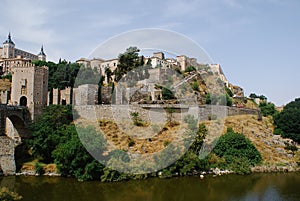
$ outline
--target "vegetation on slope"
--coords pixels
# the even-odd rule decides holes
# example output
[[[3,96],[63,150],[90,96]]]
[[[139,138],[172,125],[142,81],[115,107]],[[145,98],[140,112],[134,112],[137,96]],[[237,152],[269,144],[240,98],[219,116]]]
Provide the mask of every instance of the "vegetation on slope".
[[[284,107],[283,111],[274,116],[274,121],[276,126],[276,130],[275,133],[280,134],[284,137],[293,139],[296,142],[300,143],[300,98],[299,98],[289,103]]]
[[[55,163],[61,174],[65,176],[72,176],[82,180],[118,181],[126,179],[139,179],[158,175],[156,173],[152,174],[132,175],[121,173],[104,166],[93,158],[81,143],[82,137],[77,135],[77,130],[81,129],[80,133],[85,133],[86,139],[97,144],[97,149],[99,149],[99,144],[104,144],[105,140],[96,131],[93,127],[78,128],[73,125],[70,106],[52,105],[45,109],[46,110],[33,126],[33,138],[29,143],[32,150],[33,156],[42,162],[51,163]],[[204,140],[207,134],[207,130],[204,124],[200,124],[197,130],[197,121],[191,117],[187,116],[185,120],[190,130],[196,132],[196,137],[186,153],[172,165],[162,170],[163,177],[169,177],[173,175],[188,175],[197,172],[206,171],[213,167],[219,167],[233,170],[238,173],[248,173],[251,166],[255,165],[261,161],[261,157],[253,145],[243,135],[235,133],[231,131],[221,137],[215,148],[209,156],[203,159],[199,159],[199,153]],[[107,149],[103,145],[103,150],[97,150],[102,152]],[[119,156],[116,152],[114,155]]]

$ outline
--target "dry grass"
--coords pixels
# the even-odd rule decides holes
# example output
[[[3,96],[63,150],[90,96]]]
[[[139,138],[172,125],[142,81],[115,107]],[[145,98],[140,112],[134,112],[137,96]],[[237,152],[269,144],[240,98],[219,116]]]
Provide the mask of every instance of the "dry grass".
[[[115,149],[125,150],[131,153],[138,153],[142,154],[149,153],[155,153],[164,149],[164,148],[168,142],[172,142],[176,137],[179,133],[180,124],[172,125],[159,126],[159,132],[157,133],[152,130],[151,126],[146,127],[139,127],[135,126],[131,123],[124,123],[124,122],[116,124],[115,122],[102,120],[100,122],[100,126],[101,130],[107,139],[111,146]],[[135,143],[129,146],[129,144],[132,140]]]

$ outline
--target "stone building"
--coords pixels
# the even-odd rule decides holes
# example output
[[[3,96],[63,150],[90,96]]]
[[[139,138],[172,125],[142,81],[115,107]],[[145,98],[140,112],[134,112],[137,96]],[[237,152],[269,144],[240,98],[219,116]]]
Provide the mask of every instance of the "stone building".
[[[0,75],[3,74],[8,74],[12,72],[12,67],[13,69],[16,65],[17,66],[23,65],[24,62],[35,60],[39,60],[46,61],[46,53],[45,55],[43,45],[40,50],[39,54],[35,54],[16,48],[11,36],[9,32],[8,38],[3,42],[3,46],[1,47],[0,48]]]
[[[71,101],[72,91],[71,87],[68,87],[62,90],[56,89],[58,88],[54,89],[53,90],[53,95],[52,104],[55,105],[65,105],[72,104]],[[48,105],[50,104],[49,102],[50,98],[49,95],[50,97],[50,92],[48,92]]]
[[[11,98],[10,102],[14,105],[27,106],[31,115],[32,120],[33,120],[42,113],[42,109],[47,105],[48,91],[48,67],[44,66],[42,67],[34,66],[30,61],[21,65],[12,68],[12,75]]]

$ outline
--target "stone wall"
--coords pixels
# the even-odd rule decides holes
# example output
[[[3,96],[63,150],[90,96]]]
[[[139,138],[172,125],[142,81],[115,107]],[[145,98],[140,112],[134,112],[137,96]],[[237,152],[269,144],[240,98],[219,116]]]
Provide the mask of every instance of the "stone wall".
[[[5,175],[14,175],[16,170],[14,155],[14,140],[11,139],[5,136],[0,136],[0,163],[1,173]]]
[[[177,105],[166,105],[145,104],[141,105],[97,105],[75,106],[75,109],[82,118],[93,120],[94,119],[103,119],[117,121],[127,121],[131,119],[130,112],[138,112],[140,117],[145,121],[158,122],[165,121],[168,112],[166,108],[170,107],[174,108],[173,116],[175,120],[179,120],[184,118],[188,114],[194,115],[194,117],[198,117],[199,121],[204,121],[208,120],[212,118],[222,118],[227,116],[242,115],[257,115],[259,118],[260,111],[252,109],[240,108],[223,106],[207,105],[197,107],[192,107]]]

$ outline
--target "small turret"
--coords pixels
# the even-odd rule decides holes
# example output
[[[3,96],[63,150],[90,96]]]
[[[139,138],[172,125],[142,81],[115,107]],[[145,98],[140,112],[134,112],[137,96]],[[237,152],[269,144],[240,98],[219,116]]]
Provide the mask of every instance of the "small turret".
[[[43,48],[43,44],[40,51],[40,53],[38,55],[38,60],[42,61],[46,61],[46,53],[45,55]]]

